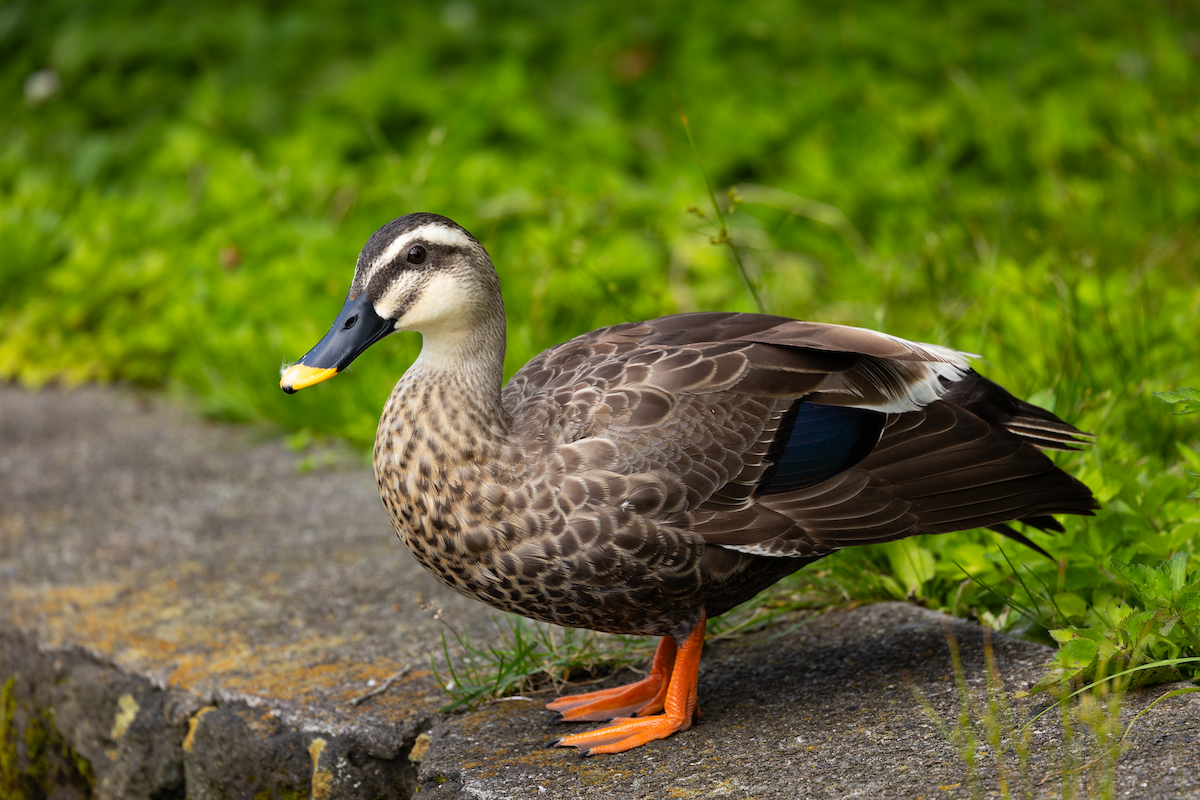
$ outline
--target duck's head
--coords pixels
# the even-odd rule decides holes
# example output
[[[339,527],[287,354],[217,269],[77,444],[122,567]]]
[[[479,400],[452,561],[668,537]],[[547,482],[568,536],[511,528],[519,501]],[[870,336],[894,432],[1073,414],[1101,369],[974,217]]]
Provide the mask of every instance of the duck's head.
[[[300,361],[284,369],[280,386],[288,394],[335,376],[371,345],[394,331],[419,331],[425,338],[425,349],[452,349],[471,337],[484,320],[504,319],[497,276],[487,252],[471,234],[448,218],[430,213],[412,213],[386,224],[370,237],[360,254],[345,304],[326,335]]]

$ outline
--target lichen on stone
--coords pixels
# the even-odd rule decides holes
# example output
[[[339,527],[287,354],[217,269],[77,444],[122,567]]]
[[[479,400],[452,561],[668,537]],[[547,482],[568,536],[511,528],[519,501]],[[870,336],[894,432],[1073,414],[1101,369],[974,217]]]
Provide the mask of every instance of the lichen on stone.
[[[18,720],[17,676],[10,676],[0,688],[0,798],[7,800],[35,800],[51,795],[56,787],[69,786],[75,789],[81,797],[91,797],[95,781],[91,763],[67,744],[53,725],[53,710],[34,709],[29,712],[23,725]]]

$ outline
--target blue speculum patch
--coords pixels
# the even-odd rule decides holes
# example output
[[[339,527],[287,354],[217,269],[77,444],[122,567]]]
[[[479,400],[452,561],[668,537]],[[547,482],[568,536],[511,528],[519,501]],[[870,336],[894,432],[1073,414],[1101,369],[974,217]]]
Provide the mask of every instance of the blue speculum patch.
[[[775,470],[763,488],[764,493],[777,494],[813,485],[849,468],[866,457],[878,442],[886,421],[886,414],[869,410],[801,402],[788,438],[776,462]]]

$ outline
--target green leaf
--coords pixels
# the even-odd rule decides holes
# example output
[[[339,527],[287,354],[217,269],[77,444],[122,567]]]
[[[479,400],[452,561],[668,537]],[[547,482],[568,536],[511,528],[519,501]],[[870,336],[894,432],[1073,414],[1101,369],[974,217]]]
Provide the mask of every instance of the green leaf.
[[[1200,580],[1196,580],[1196,576],[1194,574],[1192,583],[1177,595],[1175,599],[1175,607],[1182,613],[1186,614],[1192,611],[1200,611]]]
[[[1062,592],[1054,594],[1054,603],[1057,608],[1072,621],[1082,621],[1088,610],[1088,605],[1086,601],[1076,593],[1070,592]]]
[[[1060,650],[1059,654],[1060,660],[1066,667],[1081,670],[1091,665],[1096,659],[1099,649],[1096,642],[1086,638],[1080,637],[1066,642]]]
[[[1076,673],[1088,667],[1095,661],[1100,649],[1098,642],[1089,637],[1081,635],[1080,631],[1065,629],[1059,629],[1050,633],[1061,645],[1058,655],[1058,663],[1069,672]]]
[[[1171,595],[1169,580],[1165,572],[1140,564],[1133,564],[1113,557],[1111,561],[1113,570],[1127,580],[1132,588],[1148,603],[1156,601],[1163,603],[1168,602]]]
[[[1127,618],[1133,613],[1133,609],[1127,604],[1115,598],[1110,598],[1106,604],[1104,609],[1104,613],[1106,618],[1113,629],[1122,629]]]
[[[1018,693],[1018,697],[1037,693],[1071,680],[1092,667],[1096,662],[1099,649],[1098,643],[1081,635],[1082,631],[1071,629],[1056,629],[1050,631],[1051,636],[1062,645],[1049,669],[1034,685],[1027,693]]]
[[[1132,635],[1134,644],[1140,640],[1151,627],[1150,623],[1159,615],[1159,611],[1143,610],[1132,613],[1128,619],[1127,627],[1123,632]]]
[[[1080,637],[1079,631],[1072,629],[1055,629],[1048,632],[1052,638],[1061,645],[1074,640]]]
[[[936,565],[932,553],[914,538],[909,538],[890,543],[886,546],[890,565],[896,577],[905,588],[907,592],[921,598],[923,585],[936,575]]]
[[[1165,564],[1165,570],[1170,580],[1171,598],[1175,598],[1186,585],[1186,575],[1188,563],[1188,554],[1183,552],[1178,552]]]
[[[1174,414],[1180,415],[1200,413],[1200,390],[1189,387],[1181,387],[1175,391],[1157,392],[1152,393],[1154,397],[1166,403],[1179,406],[1172,410]]]

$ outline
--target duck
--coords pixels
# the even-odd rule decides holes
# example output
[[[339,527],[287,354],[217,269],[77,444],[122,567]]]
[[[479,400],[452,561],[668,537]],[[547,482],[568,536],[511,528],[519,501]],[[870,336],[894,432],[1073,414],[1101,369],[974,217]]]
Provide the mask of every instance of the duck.
[[[344,305],[323,339],[281,373],[281,389],[291,394],[344,372],[370,346],[395,332],[420,332],[422,348],[385,403],[374,444],[373,467],[380,495],[396,534],[420,564],[451,589],[500,609],[547,623],[613,633],[661,637],[645,678],[628,685],[559,698],[547,704],[554,722],[608,722],[600,727],[563,736],[550,743],[592,755],[623,752],[688,729],[698,718],[697,679],[707,623],[797,570],[845,547],[986,527],[1041,550],[1009,523],[1062,532],[1055,514],[1091,515],[1098,504],[1087,486],[1055,465],[1044,451],[1076,449],[1091,438],[1049,411],[1019,399],[972,368],[974,355],[866,329],[752,313],[688,312],[592,330],[544,351],[503,382],[507,323],[498,274],[484,246],[462,226],[436,213],[412,213],[385,224],[369,238],[358,257]]]

